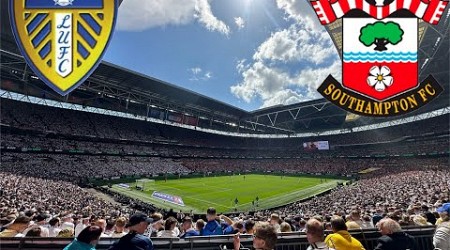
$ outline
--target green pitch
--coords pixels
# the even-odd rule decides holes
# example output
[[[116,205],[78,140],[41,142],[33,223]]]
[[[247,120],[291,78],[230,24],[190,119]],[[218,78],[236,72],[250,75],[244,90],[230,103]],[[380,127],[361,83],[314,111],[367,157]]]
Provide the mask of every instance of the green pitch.
[[[346,180],[329,179],[325,179],[318,177],[294,177],[267,175],[253,175],[240,175],[228,176],[178,179],[172,180],[158,180],[152,183],[147,183],[144,191],[140,191],[133,189],[125,189],[113,184],[113,190],[137,199],[151,203],[160,208],[168,209],[172,208],[176,211],[190,212],[192,210],[196,213],[204,213],[209,206],[215,207],[217,211],[223,213],[235,211],[248,211],[266,209],[283,205],[319,194],[335,187],[338,182],[343,182]],[[185,206],[178,206],[150,196],[155,191],[180,197],[183,199]],[[129,183],[130,187],[134,187],[136,183]],[[239,201],[235,205],[235,199]],[[255,201],[258,196],[259,202]]]

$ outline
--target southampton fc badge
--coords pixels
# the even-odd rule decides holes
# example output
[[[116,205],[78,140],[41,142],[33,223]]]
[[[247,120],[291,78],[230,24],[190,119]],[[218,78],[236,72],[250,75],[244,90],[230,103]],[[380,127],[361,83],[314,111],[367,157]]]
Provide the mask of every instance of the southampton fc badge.
[[[416,110],[436,98],[444,90],[431,75],[419,84],[418,45],[418,20],[421,19],[431,25],[437,25],[448,2],[443,0],[391,0],[368,2],[371,0],[318,0],[310,2],[323,26],[330,24],[342,18],[342,67],[343,71],[341,84],[330,75],[318,89],[319,93],[332,103],[346,110],[356,114],[370,116],[392,116],[404,114]]]
[[[118,0],[10,0],[10,17],[13,33],[19,48],[26,61],[40,79],[61,95],[66,95],[84,82],[99,64],[114,30],[118,7]]]

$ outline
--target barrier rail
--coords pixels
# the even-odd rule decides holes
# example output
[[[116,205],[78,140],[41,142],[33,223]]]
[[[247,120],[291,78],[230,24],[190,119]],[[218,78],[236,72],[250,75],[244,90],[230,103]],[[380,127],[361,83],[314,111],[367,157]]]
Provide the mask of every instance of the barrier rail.
[[[220,245],[226,245],[228,249],[232,249],[233,239],[233,235],[224,235],[226,236],[204,237],[195,237],[186,239],[170,238],[151,238],[157,250],[218,250]],[[30,249],[61,250],[73,240],[69,238],[0,238],[0,250],[26,250]],[[280,233],[276,249],[279,250],[307,250],[308,244],[305,233],[299,232],[291,233]],[[417,243],[419,250],[433,250],[432,239],[435,229],[434,227],[422,227],[418,228],[410,228],[403,230],[414,237]],[[374,228],[369,230],[350,231],[353,236],[359,240],[365,246],[366,250],[374,249],[377,243],[377,239],[381,236]],[[102,238],[96,247],[98,250],[108,249],[111,244],[118,239]],[[241,242],[246,247],[251,247],[253,238],[251,235],[241,235]]]

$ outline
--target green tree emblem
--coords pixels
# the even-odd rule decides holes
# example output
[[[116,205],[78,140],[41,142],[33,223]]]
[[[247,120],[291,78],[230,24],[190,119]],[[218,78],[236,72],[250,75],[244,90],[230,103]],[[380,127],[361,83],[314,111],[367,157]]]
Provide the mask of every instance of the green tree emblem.
[[[395,45],[402,41],[402,37],[404,33],[399,24],[391,21],[386,23],[378,21],[372,24],[369,24],[361,28],[360,32],[359,41],[368,47],[374,44],[377,46],[373,49],[377,51],[382,51],[387,50],[386,45],[390,43],[390,44]]]

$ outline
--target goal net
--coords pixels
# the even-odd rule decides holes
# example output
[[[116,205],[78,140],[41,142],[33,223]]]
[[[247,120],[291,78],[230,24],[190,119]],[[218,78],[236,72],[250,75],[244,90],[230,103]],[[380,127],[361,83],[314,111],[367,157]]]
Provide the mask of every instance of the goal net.
[[[155,180],[151,179],[137,179],[136,182],[136,186],[135,186],[137,190],[145,190],[155,182]]]

